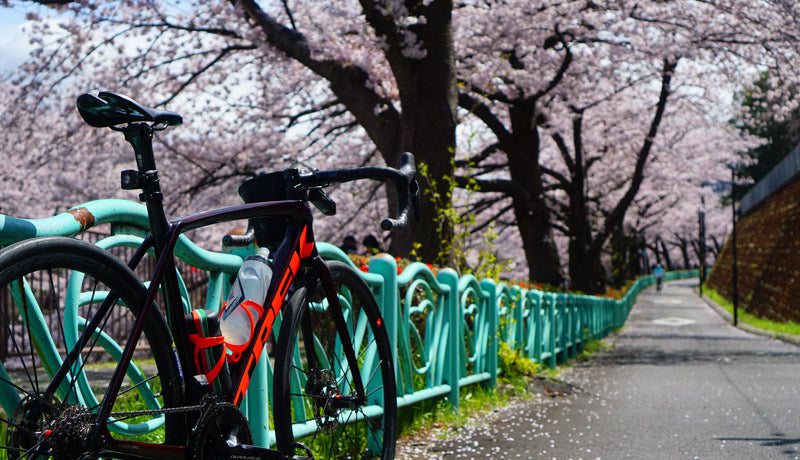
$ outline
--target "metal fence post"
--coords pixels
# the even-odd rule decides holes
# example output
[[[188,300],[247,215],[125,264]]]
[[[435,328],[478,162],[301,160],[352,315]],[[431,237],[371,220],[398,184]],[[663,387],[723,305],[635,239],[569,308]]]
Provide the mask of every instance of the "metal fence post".
[[[557,332],[556,325],[556,314],[555,310],[556,306],[556,295],[548,292],[545,296],[547,307],[546,313],[548,320],[548,327],[550,328],[547,347],[550,354],[547,365],[552,368],[555,368],[557,364],[556,343],[556,336]]]
[[[400,372],[401,367],[398,362],[398,323],[400,316],[397,279],[397,264],[394,258],[387,254],[379,254],[371,259],[369,263],[369,272],[380,275],[383,280],[383,285],[379,296],[375,296],[384,321],[392,352],[392,356],[395,368],[395,378],[396,382],[400,382],[401,377]]]
[[[446,268],[438,272],[437,279],[440,283],[449,287],[451,291],[446,295],[445,302],[445,324],[448,330],[445,337],[447,350],[446,354],[448,362],[446,377],[447,382],[450,386],[450,392],[448,397],[450,404],[457,409],[459,405],[460,389],[459,384],[461,364],[460,359],[461,354],[459,348],[463,336],[461,329],[462,324],[461,317],[461,312],[459,303],[458,280],[458,275],[456,271],[452,269]]]
[[[514,348],[519,350],[524,351],[526,344],[524,334],[525,330],[524,323],[524,311],[523,294],[520,288],[516,287],[513,289],[506,287],[509,297],[513,295],[514,297],[508,301],[510,301],[510,308],[513,308],[513,315],[515,323]]]
[[[487,311],[489,322],[489,329],[487,353],[487,359],[486,363],[490,377],[489,384],[491,388],[496,388],[497,386],[499,342],[498,338],[499,328],[499,311],[497,291],[495,282],[485,278],[480,284],[481,288],[484,292],[487,298]]]
[[[536,297],[535,304],[530,307],[532,322],[531,326],[534,330],[533,356],[534,362],[541,364],[542,360],[542,349],[543,345],[542,334],[543,336],[542,303],[544,298],[542,292],[536,292]],[[533,297],[529,290],[529,298]]]

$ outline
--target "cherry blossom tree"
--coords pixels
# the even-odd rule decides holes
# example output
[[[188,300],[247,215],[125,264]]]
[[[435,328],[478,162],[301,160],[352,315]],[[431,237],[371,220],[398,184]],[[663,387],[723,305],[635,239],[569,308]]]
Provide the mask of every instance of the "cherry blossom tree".
[[[792,67],[797,41],[791,33],[798,25],[782,16],[794,6],[780,2],[603,2],[470,2],[456,13],[459,75],[465,90],[460,96],[460,105],[494,135],[461,165],[469,166],[461,181],[474,180],[483,190],[501,193],[511,199],[492,219],[513,212],[527,256],[531,278],[551,282],[558,277],[552,230],[566,236],[570,278],[578,289],[594,293],[602,287],[602,258],[612,232],[624,223],[631,207],[639,199],[658,219],[675,206],[657,206],[658,199],[668,204],[673,196],[668,189],[720,178],[718,168],[694,169],[695,179],[671,177],[665,182],[646,181],[656,168],[674,168],[688,157],[704,157],[708,164],[725,164],[743,144],[740,136],[727,127],[725,112],[719,109],[719,84],[728,91],[762,66],[784,70]],[[672,148],[676,140],[688,135],[693,126],[704,126],[711,142],[694,144],[692,152]],[[484,17],[477,27],[480,40],[470,40],[465,18]],[[786,26],[774,33],[773,24]]]
[[[36,2],[62,5],[58,21],[40,20],[34,38],[39,46],[21,79],[16,81],[38,113],[44,106],[38,102],[53,99],[52,92],[62,93],[81,86],[123,88],[129,93],[145,95],[162,106],[192,108],[191,115],[204,118],[206,123],[230,123],[242,137],[265,137],[293,126],[295,130],[286,134],[302,137],[301,131],[318,131],[333,136],[354,136],[360,142],[368,139],[387,165],[396,165],[402,151],[412,151],[435,177],[446,176],[452,169],[450,160],[455,150],[456,98],[450,1],[440,0],[407,3],[396,1],[333,2],[321,8],[313,1],[284,2],[220,1],[165,4],[156,1],[140,2]],[[246,156],[239,140],[231,151],[215,157],[216,165],[194,164],[202,172],[192,191],[235,174],[249,174],[257,163],[269,164],[269,155],[229,164],[234,157]],[[442,224],[427,200],[423,200],[419,224],[412,237],[423,244],[418,254],[430,260],[438,253],[437,230]],[[208,134],[217,135],[216,127],[176,136],[206,147],[197,137]],[[347,152],[352,143],[344,139],[340,145],[339,166],[356,164]],[[411,238],[395,237],[395,250],[401,253],[409,251]],[[305,139],[293,139],[290,155],[302,146]],[[370,150],[359,146],[355,153],[362,156]]]
[[[12,83],[10,105],[27,108],[19,122],[30,134],[46,112],[66,128],[65,144],[52,144],[47,157],[67,146],[83,151],[110,140],[95,133],[79,135],[70,100],[78,88],[117,88],[132,95],[141,95],[187,115],[187,124],[163,139],[163,146],[175,154],[167,160],[181,191],[181,209],[222,194],[233,196],[232,178],[253,173],[257,168],[298,162],[316,166],[394,162],[401,151],[410,150],[426,163],[439,188],[434,194],[449,200],[447,179],[458,166],[458,184],[482,189],[482,197],[467,203],[480,218],[475,233],[494,220],[502,236],[498,250],[511,255],[523,247],[529,279],[558,284],[565,259],[574,286],[589,293],[599,289],[610,236],[619,229],[652,235],[669,245],[673,235],[687,233],[664,223],[695,221],[691,205],[681,206],[688,191],[727,176],[717,167],[748,141],[728,128],[724,99],[765,69],[770,69],[770,87],[779,95],[795,81],[798,6],[785,0],[746,0],[650,2],[531,1],[349,1],[321,3],[310,0],[161,3],[155,2],[41,2],[62,4],[58,21],[42,17],[33,36],[39,47]],[[423,243],[423,258],[437,256],[438,213],[424,198],[423,222],[414,238]],[[374,198],[372,188],[361,193]]]

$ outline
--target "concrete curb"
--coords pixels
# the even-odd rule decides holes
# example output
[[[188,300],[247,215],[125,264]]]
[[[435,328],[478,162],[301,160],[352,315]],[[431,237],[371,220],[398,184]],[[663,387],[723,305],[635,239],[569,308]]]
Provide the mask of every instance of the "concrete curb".
[[[797,346],[800,346],[800,336],[795,335],[764,330],[739,321],[738,328],[751,333],[762,336],[777,339],[783,342]],[[719,305],[706,295],[704,294],[700,297],[709,307],[728,322],[732,324],[732,314]]]

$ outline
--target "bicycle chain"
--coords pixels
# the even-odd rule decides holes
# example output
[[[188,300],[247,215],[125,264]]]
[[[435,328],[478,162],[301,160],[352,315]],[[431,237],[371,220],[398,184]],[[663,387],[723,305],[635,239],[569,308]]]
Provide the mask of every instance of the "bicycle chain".
[[[183,413],[197,411],[201,411],[209,406],[206,404],[201,404],[201,405],[177,407],[178,408],[165,408],[150,410],[123,412],[114,412],[110,414],[110,416],[118,419],[134,418],[140,416]]]
[[[110,416],[118,419],[123,418],[130,418],[148,415],[153,415],[183,413],[206,410],[215,403],[207,403],[199,405],[178,407],[179,408],[165,408],[154,410],[123,412],[117,412],[110,414]],[[231,455],[229,458],[233,460],[239,459],[244,460],[252,460],[259,457],[251,455]],[[253,443],[251,439],[249,443]]]

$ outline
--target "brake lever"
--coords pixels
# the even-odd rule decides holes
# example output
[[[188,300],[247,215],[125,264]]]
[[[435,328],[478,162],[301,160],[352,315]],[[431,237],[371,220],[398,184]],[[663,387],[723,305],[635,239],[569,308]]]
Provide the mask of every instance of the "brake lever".
[[[317,209],[327,216],[331,216],[336,214],[336,202],[321,188],[313,188],[308,190],[309,194],[309,200],[314,204]]]

